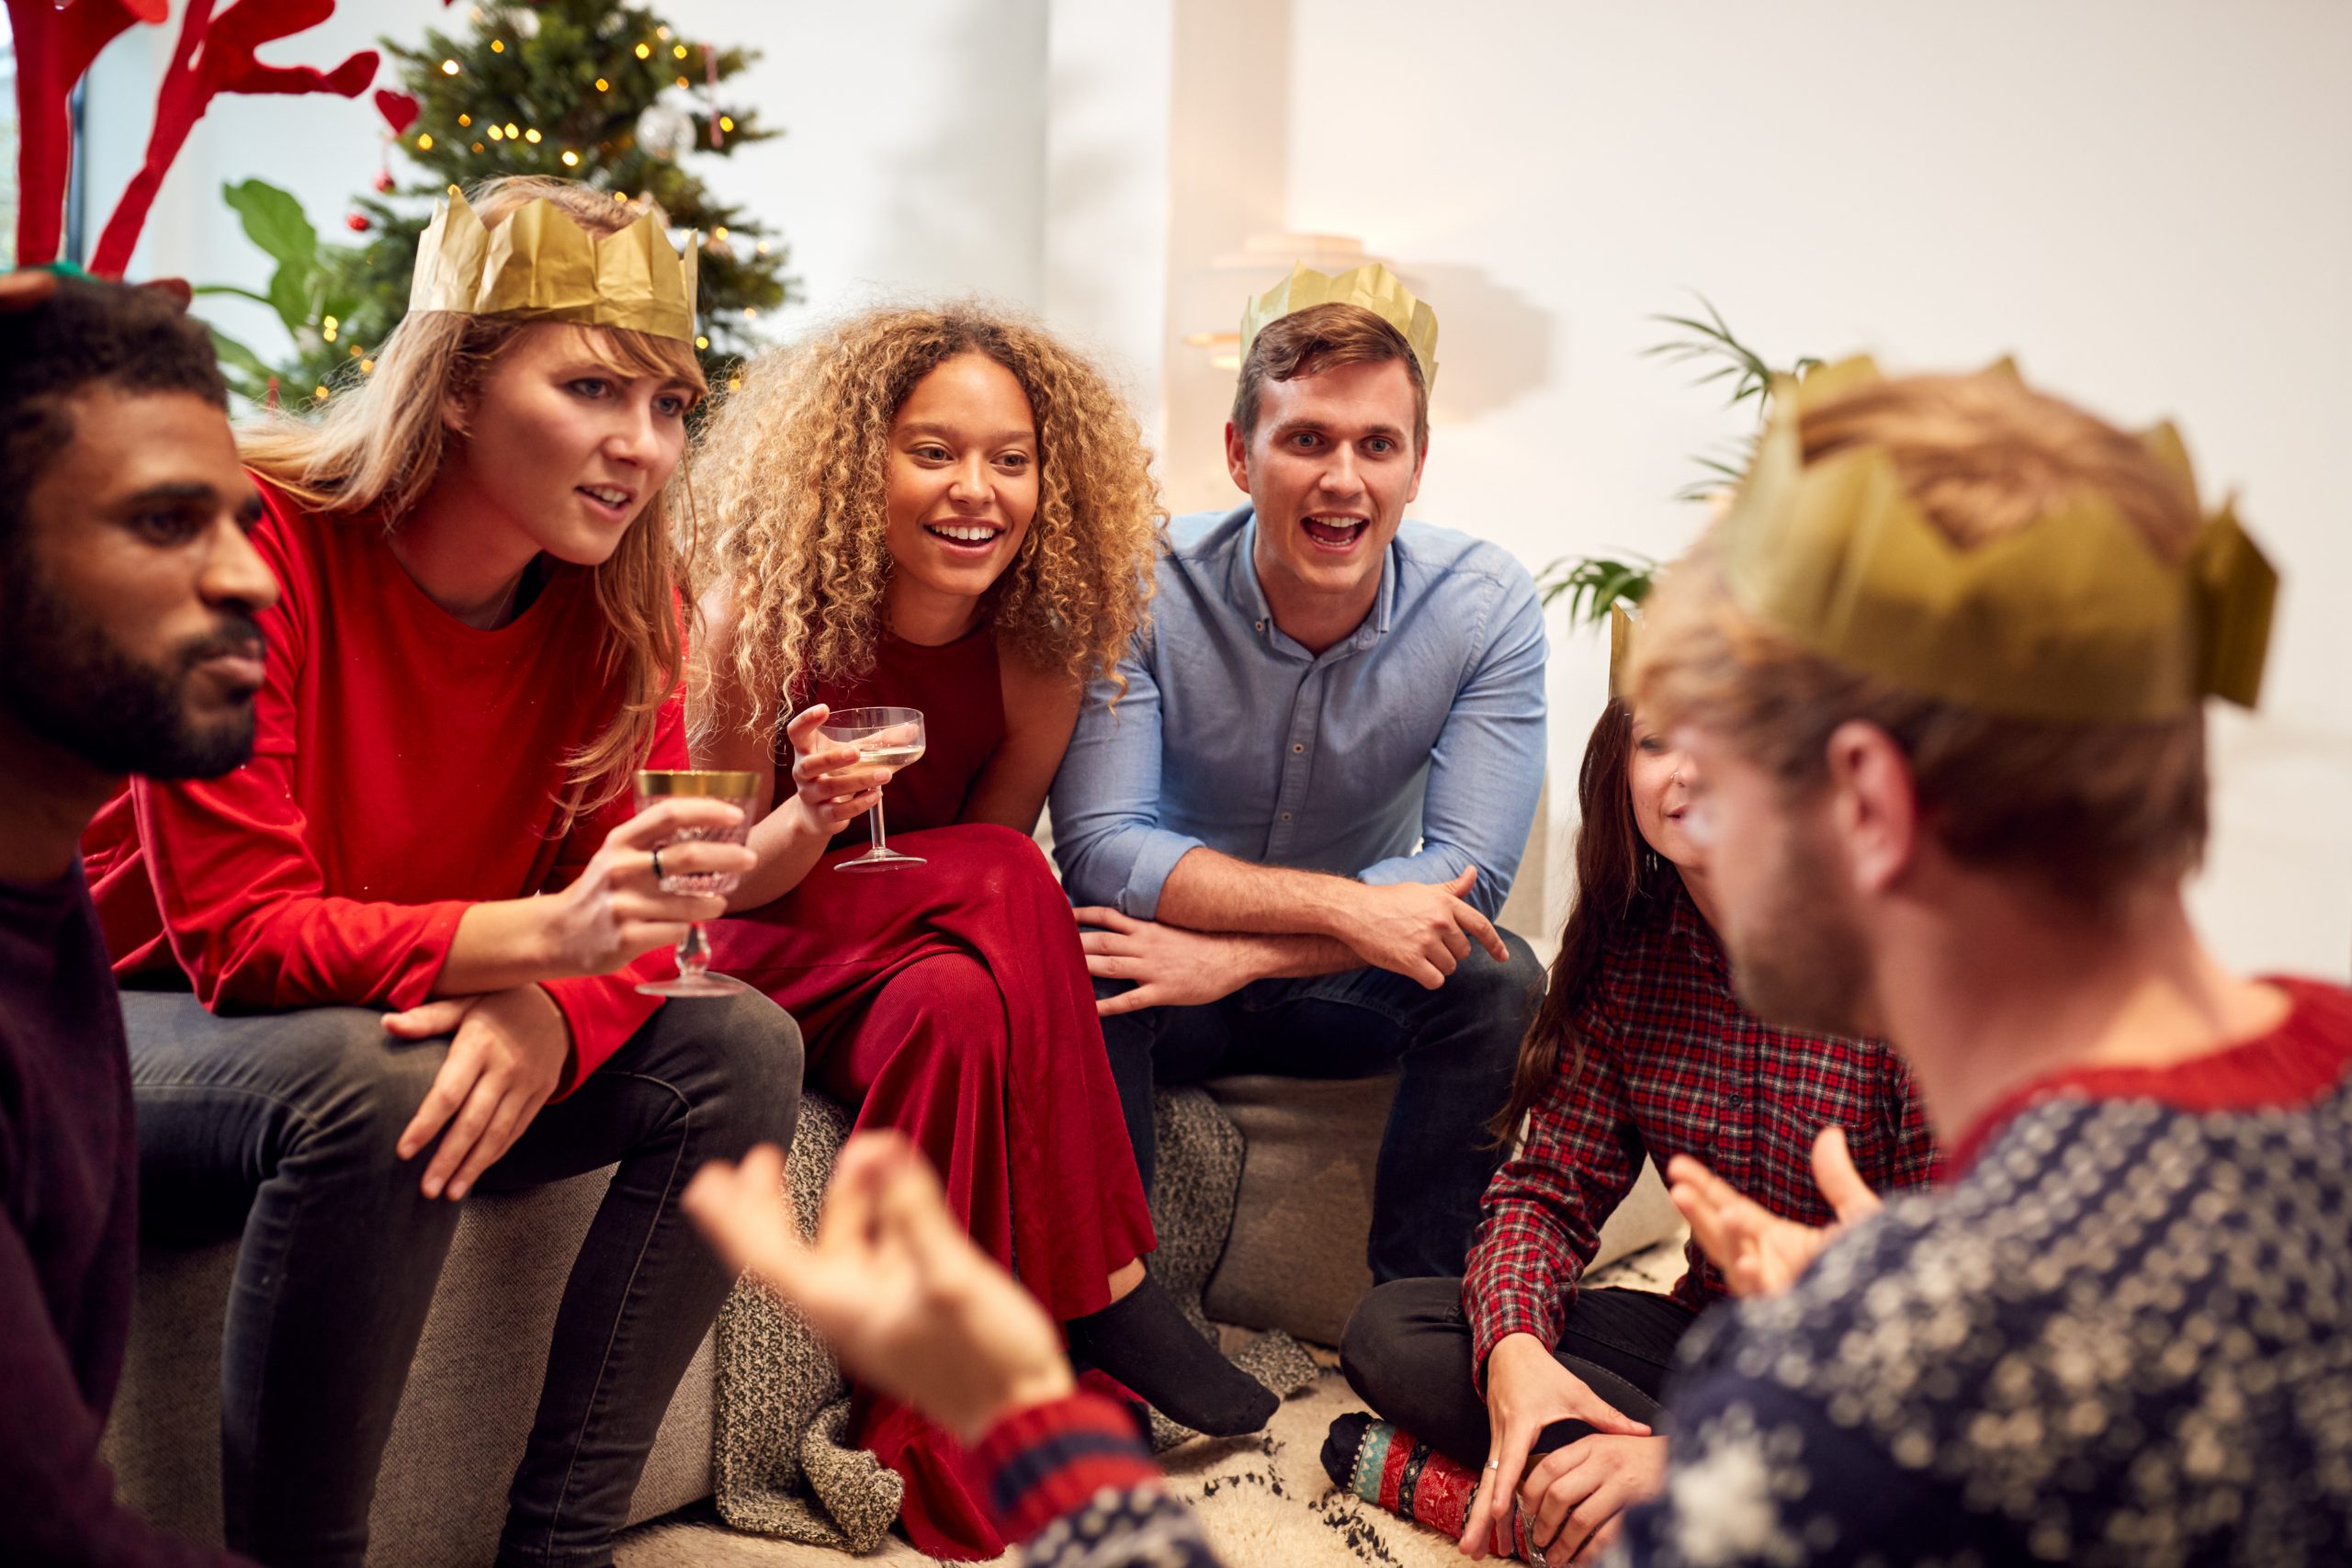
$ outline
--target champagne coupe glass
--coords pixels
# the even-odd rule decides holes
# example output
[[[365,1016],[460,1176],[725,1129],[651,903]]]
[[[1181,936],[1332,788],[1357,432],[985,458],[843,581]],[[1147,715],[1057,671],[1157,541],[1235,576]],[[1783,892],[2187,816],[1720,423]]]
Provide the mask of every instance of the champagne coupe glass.
[[[921,711],[907,707],[876,706],[845,709],[831,713],[819,731],[829,739],[858,749],[865,763],[888,768],[892,774],[921,758],[925,749],[924,718]],[[871,871],[925,863],[922,857],[908,856],[887,848],[883,807],[878,795],[870,814],[872,846],[866,854],[836,863],[839,871]]]
[[[665,841],[662,847],[695,840],[742,844],[747,840],[759,777],[750,771],[683,770],[679,771],[643,770],[636,773],[636,805],[640,813],[665,799],[689,795],[723,799],[741,810],[743,819],[732,828],[685,828]],[[663,997],[721,997],[750,989],[741,981],[708,972],[709,949],[702,921],[695,921],[675,949],[680,974],[672,980],[640,982],[635,988],[640,993]],[[733,874],[704,872],[663,874],[658,886],[663,893],[725,894],[733,891],[741,878]]]

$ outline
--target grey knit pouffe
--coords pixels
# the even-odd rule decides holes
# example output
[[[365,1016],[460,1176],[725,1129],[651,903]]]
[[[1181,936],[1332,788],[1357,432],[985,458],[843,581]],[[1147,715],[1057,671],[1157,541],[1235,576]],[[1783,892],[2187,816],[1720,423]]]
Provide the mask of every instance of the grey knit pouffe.
[[[1205,1091],[1196,1089],[1155,1091],[1157,1168],[1151,1210],[1159,1247],[1148,1264],[1151,1271],[1197,1329],[1215,1344],[1220,1337],[1203,1311],[1202,1295],[1223,1253],[1233,1224],[1246,1148],[1240,1133]],[[1229,1359],[1280,1397],[1312,1388],[1319,1373],[1308,1352],[1287,1334],[1277,1330],[1252,1337]],[[1154,1450],[1162,1452],[1200,1435],[1154,1410],[1150,1416]]]
[[[837,1366],[796,1310],[749,1280],[726,1303],[718,1323],[714,1468],[718,1513],[732,1528],[797,1542],[867,1552],[881,1545],[903,1501],[903,1481],[865,1451],[844,1443],[851,1397]],[[1159,1159],[1152,1214],[1159,1246],[1148,1267],[1197,1328],[1214,1343],[1218,1335],[1202,1311],[1201,1296],[1225,1247],[1240,1183],[1243,1144],[1238,1130],[1203,1090],[1184,1089],[1156,1095]],[[815,1220],[850,1120],[840,1108],[820,1097],[805,1094],[786,1180],[804,1237],[813,1237]],[[1304,1348],[1283,1333],[1258,1335],[1232,1357],[1236,1363],[1282,1396],[1314,1385],[1317,1369]],[[1164,1450],[1198,1435],[1155,1413],[1151,1416],[1155,1447]]]
[[[717,1389],[713,1442],[716,1500],[720,1517],[737,1529],[865,1553],[881,1545],[899,1510],[905,1483],[865,1450],[844,1444],[850,1404],[849,1389],[832,1358],[797,1312],[755,1281],[745,1280],[724,1304],[717,1326]],[[785,1180],[802,1235],[812,1241],[824,1191],[850,1122],[840,1108],[815,1094],[805,1094]]]

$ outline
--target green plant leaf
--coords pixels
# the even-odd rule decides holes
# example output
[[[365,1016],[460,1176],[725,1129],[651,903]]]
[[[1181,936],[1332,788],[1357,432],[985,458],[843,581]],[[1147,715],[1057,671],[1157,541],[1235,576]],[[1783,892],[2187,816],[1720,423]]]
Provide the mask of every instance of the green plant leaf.
[[[267,296],[239,286],[228,285],[194,285],[191,289],[192,295],[227,295],[244,299],[262,305],[274,307],[274,301]]]
[[[207,323],[216,354],[221,362],[225,376],[239,393],[258,405],[266,400],[269,379],[277,373],[246,345]]]
[[[1589,556],[1560,558],[1546,565],[1537,576],[1538,595],[1546,606],[1565,597],[1571,626],[1605,619],[1611,607],[1617,603],[1638,604],[1647,594],[1659,565],[1648,557],[1635,555],[1629,561]]]
[[[281,265],[273,276],[269,287],[269,301],[290,334],[311,323],[312,267],[289,261]]]
[[[223,200],[239,214],[244,233],[264,252],[285,265],[300,263],[306,269],[315,266],[318,243],[316,231],[291,194],[257,178],[223,186]]]

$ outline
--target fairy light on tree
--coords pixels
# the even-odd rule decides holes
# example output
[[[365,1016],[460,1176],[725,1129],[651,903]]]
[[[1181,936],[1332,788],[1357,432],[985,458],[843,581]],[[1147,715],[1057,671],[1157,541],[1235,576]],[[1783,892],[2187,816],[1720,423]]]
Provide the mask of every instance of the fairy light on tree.
[[[676,33],[648,7],[595,0],[502,0],[452,15],[454,31],[427,30],[417,43],[382,40],[401,88],[378,96],[400,153],[390,178],[352,202],[347,220],[359,240],[318,244],[319,296],[338,305],[336,342],[327,342],[315,316],[294,329],[299,358],[282,369],[264,366],[290,387],[337,386],[358,372],[349,346],[372,355],[406,308],[417,239],[446,188],[507,174],[538,174],[582,181],[624,199],[650,197],[662,208],[674,236],[695,230],[707,236],[699,267],[704,368],[713,387],[727,385],[733,365],[756,345],[747,324],[797,297],[786,270],[789,248],[752,214],[717,198],[691,164],[698,155],[729,156],[740,146],[781,133],[763,127],[757,107],[724,99],[727,85],[758,55]]]

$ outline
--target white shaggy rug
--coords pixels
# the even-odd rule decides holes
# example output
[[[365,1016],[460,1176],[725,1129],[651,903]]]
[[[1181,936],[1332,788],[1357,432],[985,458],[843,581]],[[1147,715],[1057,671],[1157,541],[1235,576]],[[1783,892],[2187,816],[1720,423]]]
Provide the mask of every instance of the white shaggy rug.
[[[1450,1542],[1334,1489],[1321,1469],[1318,1454],[1330,1421],[1363,1405],[1336,1370],[1336,1357],[1318,1351],[1325,1371],[1314,1389],[1285,1401],[1267,1432],[1247,1439],[1196,1442],[1164,1456],[1172,1493],[1195,1509],[1213,1545],[1229,1568],[1304,1565],[1351,1568],[1367,1563],[1387,1568],[1442,1568],[1461,1562]],[[895,1537],[884,1548],[864,1558],[747,1535],[725,1527],[707,1503],[640,1527],[621,1539],[616,1554],[618,1568],[845,1568],[856,1563],[917,1568],[933,1561]],[[1596,1273],[1593,1283],[1666,1290],[1682,1271],[1680,1235]]]

